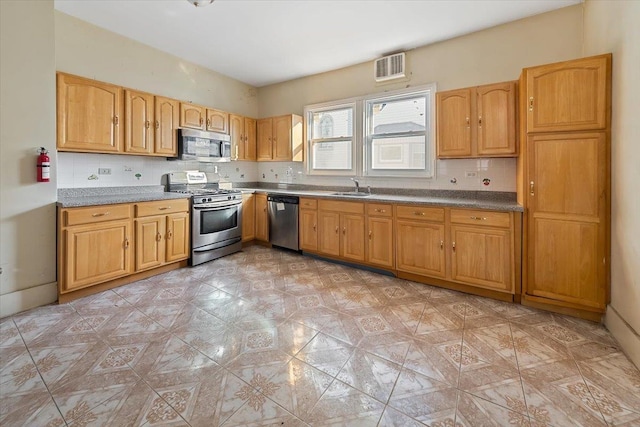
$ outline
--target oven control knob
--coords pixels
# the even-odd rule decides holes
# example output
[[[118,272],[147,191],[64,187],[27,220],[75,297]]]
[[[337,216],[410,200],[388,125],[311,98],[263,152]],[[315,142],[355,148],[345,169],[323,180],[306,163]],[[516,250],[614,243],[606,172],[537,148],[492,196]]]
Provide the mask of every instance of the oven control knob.
[[[210,202],[213,200],[210,198],[208,198],[207,201]]]
[[[228,200],[231,200],[233,198],[230,196],[228,196]]]

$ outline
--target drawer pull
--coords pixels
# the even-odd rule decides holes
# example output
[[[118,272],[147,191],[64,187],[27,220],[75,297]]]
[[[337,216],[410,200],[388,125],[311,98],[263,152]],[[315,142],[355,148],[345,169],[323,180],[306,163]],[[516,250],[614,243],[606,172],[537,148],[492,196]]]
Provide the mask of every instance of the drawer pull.
[[[155,128],[158,129],[160,128],[160,124],[158,120],[156,120],[155,123]]]
[[[340,233],[339,232],[339,228],[337,225],[335,229],[336,234]]]
[[[161,233],[159,232],[158,231],[156,237],[156,241],[159,241],[157,242],[161,241],[162,237]]]
[[[172,231],[170,228],[167,233],[167,240],[170,240],[172,237]]]
[[[488,220],[486,219],[488,218],[484,217],[471,216],[470,219],[477,220]]]
[[[167,206],[169,207],[159,207],[158,210],[164,210],[171,209],[171,206]]]
[[[150,121],[146,120],[148,121],[145,121],[145,128],[148,129],[150,128]]]
[[[125,238],[124,243],[124,247],[125,249],[129,248],[129,239],[127,238]]]
[[[382,213],[386,213],[386,210],[385,209],[381,209],[375,208],[374,211],[377,212]]]
[[[440,244],[440,248],[442,251],[444,247],[444,243],[441,239]]]
[[[110,214],[110,212],[106,212],[102,213],[96,213],[92,214],[92,217],[99,217],[106,216]]]
[[[346,233],[346,227],[343,227],[343,235],[347,234]]]
[[[425,214],[426,213],[417,211],[413,213],[415,214],[413,215],[420,216],[425,216]]]
[[[317,226],[315,223],[313,226],[313,230],[316,231]]]
[[[455,240],[452,244],[452,250],[455,254],[456,250],[456,245]]]
[[[370,241],[372,238],[372,231],[370,230],[368,234],[369,238]]]

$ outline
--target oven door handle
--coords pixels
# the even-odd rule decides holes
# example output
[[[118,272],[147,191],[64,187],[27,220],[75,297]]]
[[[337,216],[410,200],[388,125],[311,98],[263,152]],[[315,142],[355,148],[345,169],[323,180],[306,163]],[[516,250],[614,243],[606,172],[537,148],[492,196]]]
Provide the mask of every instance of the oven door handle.
[[[239,206],[242,204],[240,203],[236,203],[232,204],[228,204],[217,206],[194,206],[192,207],[196,210],[203,211],[217,211]]]

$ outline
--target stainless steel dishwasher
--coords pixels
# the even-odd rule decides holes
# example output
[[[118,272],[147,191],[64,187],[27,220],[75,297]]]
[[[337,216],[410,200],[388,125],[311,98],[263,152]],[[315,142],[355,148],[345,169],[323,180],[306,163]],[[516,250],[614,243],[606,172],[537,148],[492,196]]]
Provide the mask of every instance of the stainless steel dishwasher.
[[[269,228],[270,243],[275,246],[282,247],[298,251],[299,249],[298,234],[298,216],[299,198],[295,196],[268,194],[267,198],[268,204]]]

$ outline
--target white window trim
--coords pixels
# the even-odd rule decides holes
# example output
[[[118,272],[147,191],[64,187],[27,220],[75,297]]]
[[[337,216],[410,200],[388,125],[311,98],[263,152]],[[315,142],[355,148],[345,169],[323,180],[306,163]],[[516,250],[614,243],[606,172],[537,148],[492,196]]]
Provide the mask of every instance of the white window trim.
[[[434,179],[436,175],[435,109],[436,83],[423,85],[392,91],[310,105],[304,106],[304,127],[305,151],[305,170],[308,175],[319,176],[364,177],[373,179],[378,178],[389,178],[397,177],[401,178]],[[366,124],[365,111],[367,101],[397,97],[403,97],[409,94],[430,91],[428,132],[430,144],[427,148],[429,156],[429,167],[428,172],[411,170],[405,172],[398,170],[381,173],[377,171],[373,174],[367,172],[366,164],[368,160],[367,153],[367,145],[364,140],[366,133],[365,128]],[[310,113],[334,109],[352,106],[354,111],[352,154],[353,163],[351,170],[316,170],[312,168],[310,131],[309,131]]]

